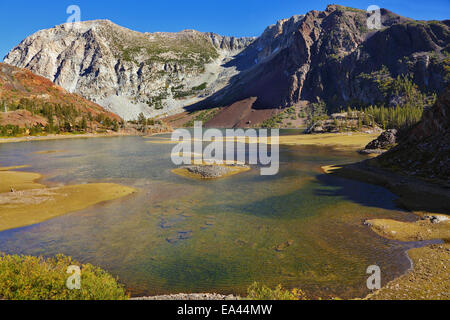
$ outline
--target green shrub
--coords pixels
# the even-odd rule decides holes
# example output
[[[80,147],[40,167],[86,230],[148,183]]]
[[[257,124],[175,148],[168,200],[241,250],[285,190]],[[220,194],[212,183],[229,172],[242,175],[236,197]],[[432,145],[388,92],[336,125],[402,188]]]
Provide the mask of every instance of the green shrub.
[[[200,85],[196,87],[193,87],[192,90],[197,91],[201,91],[206,89],[207,85],[206,81],[205,83],[203,83]]]
[[[199,113],[192,119],[186,123],[185,123],[184,127],[189,128],[194,127],[195,122],[199,122],[206,123],[214,118],[220,110],[219,108],[214,108]]]
[[[8,255],[0,255],[0,298],[10,300],[124,300],[129,298],[124,289],[112,276],[105,271],[89,264],[82,265],[74,261],[69,257],[59,255],[54,258],[47,259],[28,256]],[[81,290],[69,290],[66,286],[66,282],[70,274],[66,273],[69,266],[78,265],[81,269]]]
[[[8,124],[3,126],[0,125],[0,136],[5,137],[15,137],[21,135],[25,133],[25,129],[15,125]]]
[[[178,91],[178,89],[176,88],[172,88],[173,95],[175,99],[180,99],[185,97],[192,96],[198,94],[199,91],[202,91],[206,89],[207,87],[207,83],[205,82],[198,86],[192,88],[192,89],[185,91]]]
[[[267,120],[266,120],[261,124],[261,128],[280,128],[283,122],[283,114],[279,114]]]
[[[256,282],[248,288],[247,295],[248,293],[247,299],[252,300],[307,300],[305,293],[301,290],[297,289],[292,289],[291,291],[284,289],[280,284],[273,290],[266,286]]]

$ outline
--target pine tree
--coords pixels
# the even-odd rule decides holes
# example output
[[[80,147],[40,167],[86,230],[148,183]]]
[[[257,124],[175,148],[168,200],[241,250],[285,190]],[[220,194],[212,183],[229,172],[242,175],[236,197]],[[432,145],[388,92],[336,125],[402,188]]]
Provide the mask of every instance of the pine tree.
[[[81,120],[81,122],[80,126],[83,131],[85,131],[87,128],[87,121],[85,117],[83,116]]]

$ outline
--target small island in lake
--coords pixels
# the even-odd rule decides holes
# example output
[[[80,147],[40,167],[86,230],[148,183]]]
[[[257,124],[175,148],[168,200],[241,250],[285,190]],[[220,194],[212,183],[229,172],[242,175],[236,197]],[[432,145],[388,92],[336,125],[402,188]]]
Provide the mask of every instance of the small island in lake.
[[[172,172],[178,175],[185,177],[197,179],[206,180],[218,179],[227,177],[231,176],[251,170],[251,167],[243,164],[220,165],[208,164],[204,164],[196,165],[195,164],[191,165],[182,167],[172,170]]]

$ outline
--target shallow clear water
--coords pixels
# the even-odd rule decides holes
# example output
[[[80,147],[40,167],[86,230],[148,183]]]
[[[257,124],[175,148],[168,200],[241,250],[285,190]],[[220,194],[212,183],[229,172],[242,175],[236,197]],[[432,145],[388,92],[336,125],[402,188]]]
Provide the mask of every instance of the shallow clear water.
[[[403,244],[378,237],[362,224],[364,218],[382,218],[412,219],[411,215],[396,208],[394,204],[395,196],[384,188],[325,175],[320,172],[320,166],[354,162],[365,158],[353,152],[334,151],[328,148],[310,147],[280,147],[280,173],[275,176],[260,176],[258,167],[249,172],[218,181],[195,181],[174,175],[171,171],[175,167],[170,160],[173,144],[153,144],[145,142],[161,138],[120,137],[106,138],[46,141],[0,145],[0,166],[32,164],[30,171],[45,174],[44,182],[49,185],[101,182],[115,182],[138,188],[138,193],[125,198],[97,205],[86,210],[73,213],[36,225],[0,233],[0,252],[51,256],[60,253],[72,256],[79,261],[99,265],[119,278],[134,295],[149,295],[184,292],[210,292],[244,294],[248,285],[257,280],[271,286],[280,285],[303,288],[312,297],[353,297],[366,295],[367,267],[376,263],[382,268],[383,284],[402,273],[410,266],[404,251],[406,246],[415,244]],[[290,241],[291,246],[277,250],[277,246]],[[46,150],[59,150],[55,153],[34,154]]]

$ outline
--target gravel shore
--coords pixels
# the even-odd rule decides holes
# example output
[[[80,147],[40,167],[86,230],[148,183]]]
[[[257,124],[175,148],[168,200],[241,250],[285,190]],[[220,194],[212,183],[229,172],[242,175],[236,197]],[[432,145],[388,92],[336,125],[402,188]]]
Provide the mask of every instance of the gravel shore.
[[[213,300],[230,300],[228,301],[235,300],[239,300],[239,298],[235,296],[231,295],[210,294],[204,293],[206,294],[184,294],[166,295],[147,297],[132,298],[131,300],[167,300],[190,301]]]

